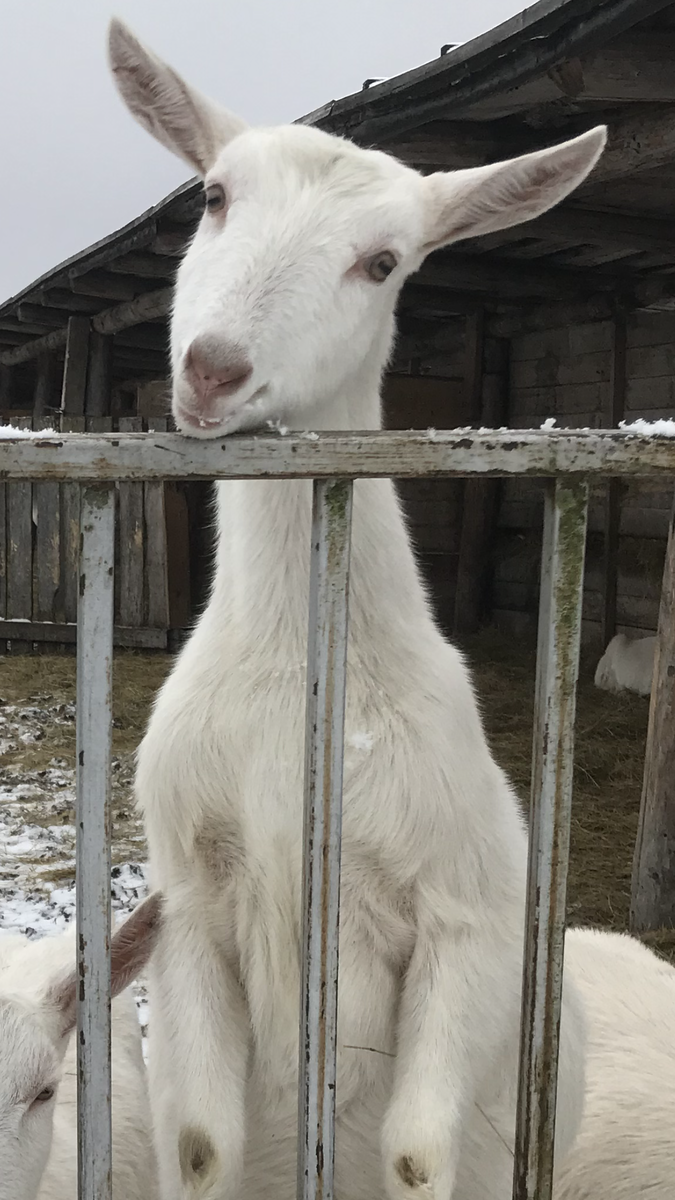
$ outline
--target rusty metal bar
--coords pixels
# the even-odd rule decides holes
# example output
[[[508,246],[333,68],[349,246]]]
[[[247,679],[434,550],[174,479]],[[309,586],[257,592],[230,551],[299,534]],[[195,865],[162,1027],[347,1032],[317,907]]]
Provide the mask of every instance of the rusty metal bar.
[[[545,511],[540,598],[534,733],[519,1078],[513,1194],[513,1200],[551,1200],[552,1188],[560,1014],[561,1010],[565,909],[570,834],[576,689],[578,674],[588,498],[587,481],[560,480],[548,484]]]
[[[384,431],[321,433],[290,433],[286,435],[235,435],[222,440],[200,440],[173,433],[68,434],[0,439],[0,480],[165,480],[243,478],[303,478],[527,476],[550,477],[560,475],[585,476],[661,477],[670,483],[675,472],[675,437],[642,435],[621,430],[500,430],[492,431],[469,429],[420,432]]]
[[[303,876],[303,944],[301,1001],[297,1200],[332,1200],[333,1192],[339,913],[343,757],[350,547],[353,485],[347,480],[315,481],[313,494],[307,680]]]
[[[79,582],[77,624],[77,810],[76,833],[76,907],[78,972],[77,1031],[78,1089],[78,1200],[112,1200],[111,1105],[110,925],[111,921],[110,872],[111,865],[110,762],[112,718],[112,689],[113,589],[115,490],[111,484],[83,488],[81,497]]]

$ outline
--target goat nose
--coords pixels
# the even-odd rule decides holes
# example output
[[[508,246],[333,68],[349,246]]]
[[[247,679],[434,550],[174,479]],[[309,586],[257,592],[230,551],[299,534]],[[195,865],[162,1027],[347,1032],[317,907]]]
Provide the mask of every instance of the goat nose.
[[[217,345],[200,343],[197,338],[189,348],[185,358],[185,372],[192,386],[200,399],[204,401],[212,397],[232,395],[251,377],[252,366],[244,354],[239,350],[223,344]]]

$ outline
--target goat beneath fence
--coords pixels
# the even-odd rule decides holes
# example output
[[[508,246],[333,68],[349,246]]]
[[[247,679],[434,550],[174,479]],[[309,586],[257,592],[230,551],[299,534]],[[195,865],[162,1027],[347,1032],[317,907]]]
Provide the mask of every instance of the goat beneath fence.
[[[0,937],[0,1200],[75,1200],[77,1193],[78,1134],[76,1101],[77,1089],[76,1048],[72,1034],[75,1026],[77,980],[74,929],[58,936],[33,941],[14,934]],[[112,1043],[113,1111],[113,1200],[156,1200],[157,1182],[140,1027],[133,997],[125,988],[143,970],[151,954],[158,930],[159,896],[153,895],[139,905],[112,939],[113,1038]]]
[[[502,1198],[512,1182],[527,839],[515,795],[490,755],[463,658],[440,634],[432,618],[391,481],[363,479],[355,487],[346,731],[337,1097],[337,1196],[358,1200],[388,1197]],[[163,1200],[178,1200],[197,1188],[213,1198],[291,1196],[295,1179],[301,924],[303,745],[311,488],[303,482],[240,481],[219,487],[219,556],[211,601],[158,700],[139,758],[137,796],[145,816],[154,883],[166,893],[166,923],[152,971],[151,1081]],[[555,148],[489,167],[425,178],[389,157],[300,125],[255,131],[192,90],[116,21],[110,39],[111,65],[121,94],[139,122],[205,177],[206,213],[178,274],[172,329],[173,410],[179,428],[202,438],[273,424],[311,430],[380,428],[380,378],[392,345],[395,305],[402,283],[434,248],[531,219],[557,203],[585,178],[603,150],[604,127]],[[577,1129],[583,1090],[583,1039],[576,994],[567,986],[562,1025],[558,1143],[565,1150]],[[320,1145],[311,1172],[331,1171]]]

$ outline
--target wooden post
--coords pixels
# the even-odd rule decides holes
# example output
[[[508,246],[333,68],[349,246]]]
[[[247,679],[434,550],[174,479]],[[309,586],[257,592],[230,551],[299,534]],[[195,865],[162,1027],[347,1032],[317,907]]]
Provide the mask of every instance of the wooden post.
[[[622,485],[619,479],[609,479],[607,486],[607,497],[605,513],[603,576],[602,643],[605,648],[615,634],[617,625],[617,597],[618,563]],[[605,416],[607,428],[617,428],[624,415],[626,384],[626,312],[620,309],[613,318],[609,406]]]
[[[92,330],[89,342],[89,360],[86,385],[85,409],[88,416],[99,417],[109,415],[111,411],[113,337]]]
[[[38,419],[43,417],[47,409],[54,407],[55,377],[55,364],[53,354],[47,350],[37,357],[33,407],[33,416]]]
[[[672,928],[675,923],[675,501],[671,516],[663,579],[655,653],[641,806],[633,869],[632,898],[630,920],[632,931],[638,933],[665,927]]]
[[[7,409],[12,407],[12,366],[0,365],[0,410]]]
[[[465,481],[453,628],[454,636],[465,636],[477,632],[486,609],[486,592],[489,569],[491,544],[494,531],[499,485],[499,480],[471,478]],[[472,424],[490,428],[501,426],[505,421],[508,399],[508,341],[501,342],[499,372],[487,374],[484,370],[484,356],[485,350],[481,321],[467,328],[467,367],[473,367],[468,382],[474,402]],[[478,370],[476,347],[476,328],[480,329],[481,358]]]
[[[71,416],[82,416],[85,411],[85,402],[90,330],[90,324],[88,318],[80,316],[71,316],[68,321],[61,403],[61,409],[64,414]]]

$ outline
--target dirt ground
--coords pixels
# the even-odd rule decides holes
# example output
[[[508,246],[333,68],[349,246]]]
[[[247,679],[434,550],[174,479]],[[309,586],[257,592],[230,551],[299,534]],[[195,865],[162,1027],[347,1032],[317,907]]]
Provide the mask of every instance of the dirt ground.
[[[72,883],[74,854],[75,659],[61,656],[10,656],[0,659],[0,885],[38,888]],[[633,695],[611,696],[592,686],[595,657],[584,656],[579,690],[571,863],[568,903],[569,922],[623,929],[627,925],[632,857],[641,787],[648,700]],[[528,796],[534,675],[534,647],[515,644],[488,630],[466,646],[493,751],[525,802]],[[114,860],[121,868],[144,862],[143,832],[130,803],[133,758],[154,694],[171,666],[167,655],[118,652],[114,672],[113,786]],[[654,939],[666,953],[675,947],[675,940],[666,932]]]

